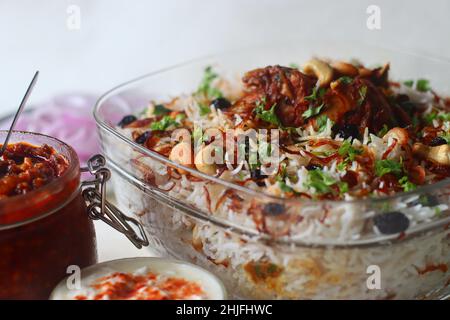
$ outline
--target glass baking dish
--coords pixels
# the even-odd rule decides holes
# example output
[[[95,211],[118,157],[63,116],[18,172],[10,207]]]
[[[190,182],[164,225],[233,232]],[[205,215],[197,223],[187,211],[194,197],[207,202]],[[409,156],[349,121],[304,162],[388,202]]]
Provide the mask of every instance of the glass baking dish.
[[[204,267],[221,278],[233,298],[262,299],[440,299],[448,297],[450,290],[450,211],[450,183],[448,179],[410,192],[382,198],[351,201],[321,201],[286,199],[271,196],[206,175],[190,168],[181,167],[194,178],[187,182],[176,192],[162,185],[171,177],[169,168],[180,168],[181,166],[135,143],[115,128],[117,123],[124,115],[139,113],[150,100],[165,101],[180,94],[194,91],[200,80],[205,66],[211,65],[222,75],[237,82],[242,73],[253,68],[276,64],[285,65],[304,62],[313,56],[347,60],[356,58],[370,66],[391,62],[391,79],[398,80],[428,78],[438,93],[449,95],[450,69],[449,62],[398,51],[362,45],[330,43],[308,43],[254,48],[196,60],[149,74],[123,84],[109,91],[98,100],[94,113],[101,141],[102,150],[112,171],[112,179],[118,208],[139,218],[149,236],[150,244],[159,254],[189,261]],[[361,236],[363,228],[371,224],[374,215],[391,210],[422,212],[425,219],[415,223],[404,233],[393,235],[372,234]],[[289,209],[282,216],[264,217],[265,230],[258,230],[248,222],[250,206],[277,202]],[[345,226],[335,234],[325,227],[322,236],[309,236],[302,223],[306,218],[311,226],[323,223],[324,214],[328,223],[340,223]],[[227,202],[238,201],[231,211]],[[424,198],[433,200],[425,203],[417,201]]]

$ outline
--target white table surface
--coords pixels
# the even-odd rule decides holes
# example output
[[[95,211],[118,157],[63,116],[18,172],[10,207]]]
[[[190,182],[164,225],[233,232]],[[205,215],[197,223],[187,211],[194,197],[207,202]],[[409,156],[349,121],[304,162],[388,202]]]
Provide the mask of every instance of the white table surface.
[[[111,228],[111,227],[100,221],[95,221],[94,223],[96,232],[98,249],[98,257],[100,262],[127,257],[140,257],[155,256],[150,247],[138,249],[123,235]]]

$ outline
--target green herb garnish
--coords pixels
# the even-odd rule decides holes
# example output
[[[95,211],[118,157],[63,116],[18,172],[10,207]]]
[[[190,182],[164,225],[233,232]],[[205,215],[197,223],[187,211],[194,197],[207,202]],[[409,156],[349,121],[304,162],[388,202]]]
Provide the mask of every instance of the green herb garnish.
[[[324,88],[320,88],[314,87],[311,94],[305,97],[304,99],[310,101],[315,101],[319,98],[321,98],[325,95],[326,89]]]
[[[205,98],[212,99],[218,98],[223,96],[220,90],[212,86],[212,82],[218,77],[218,74],[213,71],[211,66],[209,66],[205,68],[203,77],[199,86],[197,90],[197,94],[203,95]]]
[[[375,172],[377,176],[381,177],[387,173],[391,173],[397,176],[401,175],[403,171],[402,164],[396,161],[388,159],[384,159],[386,160],[376,160],[375,163]]]
[[[354,161],[356,156],[362,153],[362,150],[357,149],[353,147],[350,141],[351,140],[345,140],[342,144],[338,150],[338,152],[340,156],[348,158],[350,161]]]
[[[319,116],[316,119],[316,123],[319,132],[323,132],[326,129],[328,120],[332,123],[330,124],[333,125],[333,121],[329,119],[327,115],[324,114]]]
[[[379,137],[383,137],[389,130],[388,126],[385,124],[384,124],[381,130],[378,132],[377,136]]]
[[[295,63],[289,63],[289,65],[287,65],[291,68],[295,69],[299,69],[299,65]]]
[[[307,119],[312,117],[318,115],[324,106],[324,103],[322,103],[322,104],[316,107],[317,106],[310,105],[308,109],[302,114],[303,118]]]
[[[352,78],[348,76],[343,76],[337,79],[339,80],[336,80],[343,84],[346,84],[347,85],[352,83],[353,82],[353,78]]]
[[[168,109],[162,104],[158,104],[154,106],[154,109],[153,114],[157,116],[166,114],[171,112],[172,111]]]
[[[403,82],[404,85],[410,88],[412,88],[414,84],[414,80],[407,80]]]
[[[209,106],[202,103],[198,103],[198,105],[200,112],[200,116],[204,116],[210,113],[211,111],[210,107]]]
[[[195,126],[192,135],[195,147],[201,144],[204,141],[203,132],[202,128],[199,126]]]
[[[440,134],[439,137],[445,140],[447,144],[450,144],[450,132],[446,132],[448,133]]]
[[[431,89],[429,83],[429,81],[425,79],[418,79],[416,83],[416,88],[418,91],[425,92],[430,90]]]
[[[366,97],[368,88],[364,85],[365,86],[360,87],[358,91],[359,93],[358,105],[362,105],[362,104],[364,101]]]
[[[279,126],[282,124],[275,113],[276,103],[273,104],[269,110],[265,110],[266,106],[266,101],[265,97],[258,101],[257,102],[254,111],[255,112],[257,117],[262,120],[269,123]]]
[[[450,113],[445,113],[439,114],[435,112],[431,112],[431,113],[424,115],[423,119],[424,119],[427,124],[433,124],[431,123],[435,120],[447,121],[450,121]]]
[[[414,183],[410,182],[407,176],[403,176],[400,180],[399,178],[399,182],[405,192],[408,192],[416,189],[417,187]]]
[[[213,81],[218,77],[218,74],[213,71],[211,65],[205,68],[203,77],[199,86],[195,94],[198,98],[198,104],[200,111],[200,116],[204,116],[210,113],[210,107],[203,100],[212,100],[218,98],[223,97],[222,92],[218,89],[212,86]]]
[[[306,187],[315,189],[317,193],[322,194],[329,193],[333,191],[332,186],[338,184],[339,190],[343,190],[348,189],[348,185],[344,182],[338,183],[338,181],[326,173],[318,169],[308,171],[308,178],[306,179],[305,186]],[[347,191],[342,191],[345,192]]]
[[[164,116],[161,120],[154,122],[150,124],[150,129],[157,131],[164,131],[170,127],[170,126],[174,126],[176,127],[180,125],[179,121],[183,118],[184,118],[184,115],[180,114],[174,119],[169,116]]]
[[[431,88],[429,84],[429,81],[425,79],[418,79],[416,82],[413,80],[407,80],[403,82],[404,85],[410,88],[413,88],[414,84],[414,82],[416,83],[415,85],[415,89],[419,91],[424,92],[429,91]]]

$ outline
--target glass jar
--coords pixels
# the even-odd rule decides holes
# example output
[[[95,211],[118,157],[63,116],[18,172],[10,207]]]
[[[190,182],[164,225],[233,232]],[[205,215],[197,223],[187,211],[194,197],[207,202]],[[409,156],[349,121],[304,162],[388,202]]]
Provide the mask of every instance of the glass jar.
[[[40,134],[23,132],[14,132],[9,143],[26,142],[35,145],[41,145],[46,144],[54,148],[56,152],[64,156],[69,162],[69,166],[62,175],[48,184],[23,195],[0,199],[0,299],[47,299],[55,285],[66,276],[68,266],[75,265],[81,268],[97,263],[97,258],[95,232],[92,221],[88,217],[86,205],[81,193],[79,160],[74,150],[69,146],[54,138]],[[5,140],[6,132],[2,131],[0,135],[0,141]]]

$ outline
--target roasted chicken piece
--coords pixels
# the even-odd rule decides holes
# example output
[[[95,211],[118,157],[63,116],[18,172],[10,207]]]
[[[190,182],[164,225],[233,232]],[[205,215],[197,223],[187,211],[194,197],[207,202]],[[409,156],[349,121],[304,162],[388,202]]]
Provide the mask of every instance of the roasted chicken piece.
[[[230,114],[238,114],[245,119],[251,116],[254,109],[257,103],[265,99],[265,103],[266,109],[270,109],[271,106],[276,103],[276,113],[282,124],[287,127],[301,127],[305,122],[301,114],[308,109],[309,102],[303,98],[310,94],[317,80],[313,77],[308,76],[295,69],[278,66],[269,66],[267,67],[253,70],[245,74],[243,80],[246,90],[244,94],[227,112]]]
[[[245,89],[244,95],[226,112],[230,114],[238,114],[244,119],[252,119],[252,121],[259,121],[253,111],[257,105],[264,101],[265,110],[269,110],[275,103],[275,113],[281,124],[286,127],[302,127],[306,125],[316,125],[315,118],[319,115],[325,115],[335,123],[335,128],[344,127],[350,125],[357,126],[361,134],[367,126],[370,132],[377,133],[385,127],[391,128],[399,126],[404,127],[410,124],[411,120],[406,112],[394,102],[390,101],[385,93],[388,76],[389,64],[383,67],[371,70],[363,68],[362,72],[353,77],[347,77],[346,82],[335,78],[332,83],[324,87],[322,83],[321,94],[311,100],[311,96],[317,89],[316,84],[321,76],[307,75],[296,69],[278,66],[269,66],[265,68],[256,69],[247,73],[243,78]],[[321,106],[316,113],[306,117],[304,112],[311,108],[318,108]],[[334,70],[335,77],[340,77],[343,70]]]

